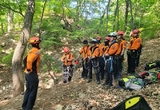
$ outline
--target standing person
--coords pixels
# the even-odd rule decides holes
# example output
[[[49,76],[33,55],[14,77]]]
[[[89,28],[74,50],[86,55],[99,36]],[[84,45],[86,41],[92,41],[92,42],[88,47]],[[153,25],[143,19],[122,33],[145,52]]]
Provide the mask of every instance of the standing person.
[[[113,77],[114,79],[115,65],[116,65],[115,62],[115,53],[117,52],[118,48],[118,42],[117,44],[116,39],[117,33],[115,32],[113,32],[109,34],[110,39],[109,48],[104,52],[104,56],[109,57],[106,64],[106,69],[105,73],[106,75],[106,79],[103,85],[108,85],[107,88],[111,88],[109,87],[113,86],[113,79],[114,81]]]
[[[139,29],[135,29],[133,32],[135,37],[140,39],[140,44],[141,42],[139,49],[138,47],[137,54],[136,63],[136,67],[140,66],[139,65],[140,56],[142,51],[142,43],[143,43],[142,39],[139,35],[140,32]]]
[[[23,62],[24,62],[25,70],[26,87],[26,91],[25,92],[22,106],[22,110],[32,110],[33,106],[34,106],[37,94],[39,81],[37,73],[38,73],[38,68],[40,60],[40,49],[39,45],[41,41],[41,39],[35,36],[33,36],[34,37],[30,38],[30,41],[29,42],[32,46],[31,50],[29,50],[29,51]]]
[[[90,46],[88,45],[88,41],[86,40],[83,41],[84,46],[80,49],[79,54],[80,55],[82,55],[82,64],[83,68],[82,72],[81,77],[85,79],[88,77],[88,72],[90,72],[90,68],[89,70],[90,65],[89,54],[90,50]],[[78,56],[78,58],[79,58],[79,57]]]
[[[103,60],[104,48],[105,48],[103,44],[101,42],[101,36],[99,36],[95,39],[97,40],[97,45],[99,49],[100,53],[99,51],[99,59],[98,57],[100,64],[99,62],[100,72],[100,77],[101,75],[100,79],[103,80],[104,78],[104,58]]]
[[[103,52],[104,65],[104,75],[106,76],[108,75],[106,75],[108,70],[107,69],[107,65],[109,57],[110,56],[107,56],[105,55],[109,48],[110,38],[109,36],[108,36],[104,38],[104,45],[103,49],[104,53]],[[107,84],[106,81],[101,85],[105,86]]]
[[[137,61],[139,53],[139,49],[141,49],[142,41],[142,40],[138,35],[139,31],[140,30],[136,29],[132,32],[131,36],[132,34],[132,37],[129,43],[128,48],[127,54],[128,58],[128,74],[134,74],[135,73],[135,69],[137,64]]]
[[[72,79],[73,73],[73,66],[72,62],[74,59],[74,57],[72,53],[71,53],[69,48],[68,47],[64,47],[64,54],[62,55],[61,60],[63,63],[63,67],[62,65],[63,71],[63,83],[67,83],[67,80],[69,83]]]
[[[97,40],[96,39],[92,39],[90,43],[93,45],[90,47],[90,57],[92,66],[94,69],[94,73],[96,74],[96,78],[97,84],[100,84],[100,75],[99,62],[98,57],[99,59],[99,49],[97,45]],[[89,78],[88,82],[91,82],[92,80],[92,76],[93,75],[89,76]]]
[[[117,39],[118,45],[119,43],[118,49],[115,55],[116,57],[116,72],[115,75],[116,73],[115,79],[116,77],[117,81],[121,78],[122,72],[122,68],[124,57],[124,53],[126,49],[126,40],[124,38],[124,32],[122,31],[118,31],[117,34]]]

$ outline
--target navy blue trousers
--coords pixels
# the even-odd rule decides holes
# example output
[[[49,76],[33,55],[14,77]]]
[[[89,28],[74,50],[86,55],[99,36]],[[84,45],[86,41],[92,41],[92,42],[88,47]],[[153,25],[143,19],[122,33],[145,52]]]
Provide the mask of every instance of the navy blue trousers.
[[[37,94],[38,86],[39,82],[38,75],[37,74],[32,72],[33,73],[27,74],[25,75],[26,83],[26,90],[24,96],[22,107],[23,109],[21,110],[32,110],[33,106],[34,106]]]

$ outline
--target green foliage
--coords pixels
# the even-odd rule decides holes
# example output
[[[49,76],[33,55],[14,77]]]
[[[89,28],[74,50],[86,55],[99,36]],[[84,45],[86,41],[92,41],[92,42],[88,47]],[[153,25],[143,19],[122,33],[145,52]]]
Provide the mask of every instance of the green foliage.
[[[57,62],[57,58],[55,58],[53,54],[50,55],[46,53],[44,53],[42,58],[41,65],[42,65],[41,68],[42,66],[41,71],[47,71],[45,70],[49,71],[54,70],[52,71],[60,72],[61,70],[60,66],[61,68],[61,64]]]
[[[113,27],[115,22],[115,30],[123,30],[125,21],[124,19],[125,15],[125,11],[126,5],[124,0],[119,0],[119,18],[116,17],[116,21],[113,22],[115,18],[114,14],[116,6],[116,1],[111,1],[109,8],[109,18],[110,19],[106,19],[106,15],[102,16],[107,4],[105,0],[85,0],[85,2],[82,0],[48,0],[43,14],[42,24],[41,21],[42,13],[44,4],[44,0],[36,0],[36,8],[33,23],[32,29],[32,33],[38,33],[39,27],[42,31],[41,38],[42,36],[43,40],[41,46],[44,52],[53,50],[61,48],[64,44],[63,39],[66,39],[69,44],[75,42],[80,44],[83,39],[87,39],[89,40],[98,36],[102,36],[103,39],[107,34],[113,31]],[[150,39],[158,37],[157,34],[159,33],[160,21],[159,22],[160,17],[159,15],[160,11],[159,0],[152,0],[148,1],[144,0],[132,0],[132,9],[134,20],[134,28],[140,28],[141,32],[141,37],[144,39]],[[1,24],[0,31],[0,35],[2,32],[2,28],[6,31],[8,26],[7,21],[7,13],[13,10],[8,10],[8,8],[1,7],[3,5],[7,6],[15,10],[14,13],[14,27],[13,32],[21,29],[23,25],[23,18],[18,12],[24,13],[27,7],[26,0],[6,0],[4,1],[0,1],[0,6],[1,8],[0,13],[0,20]],[[57,64],[57,57],[54,57],[53,52],[52,55],[45,53],[43,55],[43,61],[42,70],[48,70],[52,69],[56,71],[60,71],[57,65],[60,66],[60,64]],[[129,39],[129,34],[131,30],[131,14],[129,9],[128,19],[126,38]],[[2,58],[4,63],[7,62],[9,65],[11,62],[12,53]],[[14,40],[19,40],[18,36],[14,35]],[[106,21],[108,20],[108,30],[106,27]],[[109,32],[106,34],[106,30]]]
[[[10,53],[10,54],[3,56],[2,61],[2,63],[7,64],[5,65],[10,66],[12,61],[13,52]]]

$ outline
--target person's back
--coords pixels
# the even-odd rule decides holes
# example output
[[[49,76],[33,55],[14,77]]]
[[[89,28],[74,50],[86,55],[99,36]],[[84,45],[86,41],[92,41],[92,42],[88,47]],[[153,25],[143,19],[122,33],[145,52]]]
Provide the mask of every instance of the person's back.
[[[22,110],[32,110],[33,107],[35,103],[38,87],[39,82],[38,75],[38,69],[40,58],[40,53],[39,48],[40,50],[39,43],[41,42],[40,38],[39,38],[35,36],[30,39],[30,43],[32,46],[32,48],[28,53],[24,60],[25,70],[24,72],[27,74],[25,74],[26,84],[26,90],[24,96],[22,107]]]

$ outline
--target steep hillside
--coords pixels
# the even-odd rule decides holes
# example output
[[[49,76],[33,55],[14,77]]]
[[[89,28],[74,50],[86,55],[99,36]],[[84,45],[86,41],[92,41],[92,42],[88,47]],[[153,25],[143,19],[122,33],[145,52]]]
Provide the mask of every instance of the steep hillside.
[[[140,95],[144,96],[144,97],[147,101],[153,110],[157,110],[160,109],[160,87],[159,83],[155,84],[149,85],[145,88],[137,91],[129,91],[121,89],[107,89],[101,86],[96,84],[95,79],[90,83],[86,83],[88,81],[81,79],[80,80],[81,68],[79,68],[74,71],[74,75],[73,79],[70,83],[64,84],[62,82],[62,74],[60,73],[55,73],[59,80],[58,79],[58,84],[54,85],[54,82],[51,76],[47,73],[40,73],[39,75],[40,81],[37,98],[35,106],[33,110],[108,110],[115,106],[120,102],[125,99],[133,95],[139,94]],[[7,69],[1,68],[0,71],[0,110],[21,110],[21,106],[23,98],[23,94],[13,98],[11,94],[12,92],[12,82],[11,78],[12,74],[10,70],[11,69]],[[160,52],[159,42],[160,44],[160,39],[155,39],[148,41],[144,42],[144,45],[140,61],[140,65],[135,72],[139,73],[143,71],[146,63],[151,61],[158,60],[160,57],[159,50]],[[126,69],[127,65],[125,60],[124,68],[123,73],[124,77],[126,74]]]

